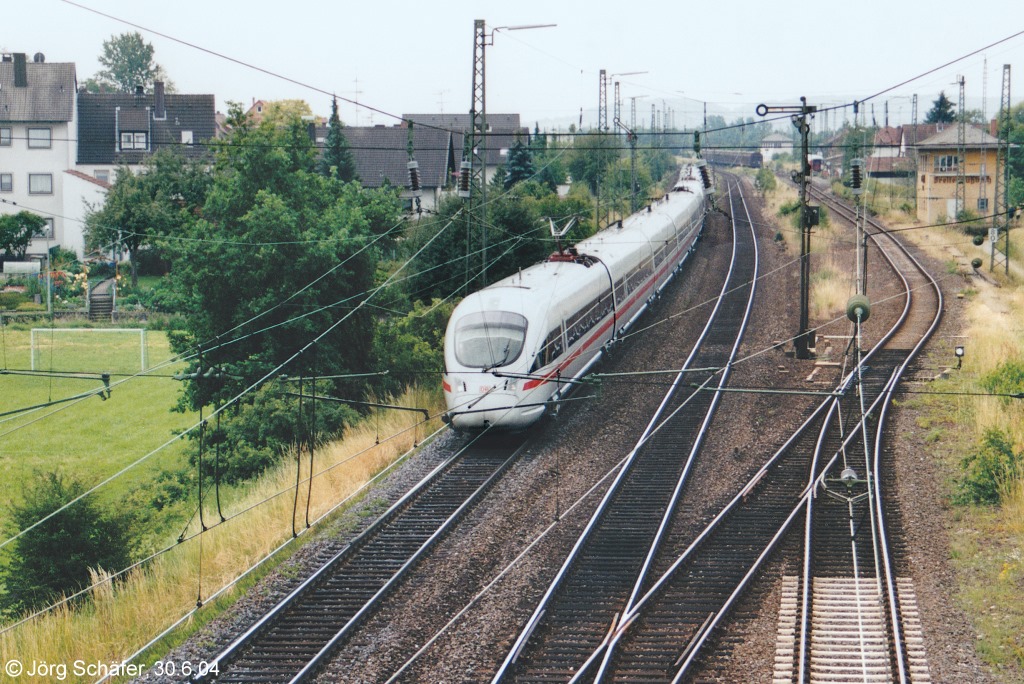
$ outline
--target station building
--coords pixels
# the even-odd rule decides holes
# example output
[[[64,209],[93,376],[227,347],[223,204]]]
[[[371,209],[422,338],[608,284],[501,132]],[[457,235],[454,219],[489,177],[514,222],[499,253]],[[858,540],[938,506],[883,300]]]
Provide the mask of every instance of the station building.
[[[958,129],[957,124],[948,124],[943,130],[917,142],[917,216],[920,221],[930,224],[953,219],[957,214],[956,201],[957,180],[959,172]],[[998,140],[979,126],[968,125],[965,129],[964,158],[965,202],[963,208],[979,216],[987,216],[994,210],[995,178],[1002,171],[997,166],[997,154]]]

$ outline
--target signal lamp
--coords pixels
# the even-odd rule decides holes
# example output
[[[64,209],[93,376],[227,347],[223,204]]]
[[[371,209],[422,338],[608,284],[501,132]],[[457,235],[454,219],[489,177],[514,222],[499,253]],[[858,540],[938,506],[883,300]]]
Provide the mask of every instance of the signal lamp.
[[[458,196],[465,198],[469,198],[470,196],[471,176],[472,164],[468,161],[461,162],[459,179],[458,184]]]

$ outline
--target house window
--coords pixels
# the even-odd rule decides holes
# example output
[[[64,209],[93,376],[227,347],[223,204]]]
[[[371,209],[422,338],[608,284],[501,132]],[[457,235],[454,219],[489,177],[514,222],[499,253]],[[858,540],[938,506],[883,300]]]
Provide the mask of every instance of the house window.
[[[13,174],[9,173],[0,173],[0,192],[13,192]]]
[[[934,173],[945,173],[958,171],[957,155],[936,155],[934,162]]]
[[[98,180],[104,182],[110,182],[110,170],[94,170],[94,177]]]
[[[122,151],[129,150],[148,150],[148,134],[145,132],[122,132],[120,135],[120,148]]]
[[[29,194],[53,194],[53,185],[52,174],[29,174]]]
[[[989,207],[989,201],[987,197],[980,197],[977,202],[977,207],[979,211],[987,212]]]
[[[40,230],[38,236],[47,239],[55,239],[54,218],[46,218],[44,225]]]
[[[193,145],[193,131],[189,130],[182,130],[181,133],[181,143],[184,145]]]
[[[12,129],[8,127],[0,127],[0,146],[12,146]]]
[[[28,147],[35,149],[47,149],[51,147],[52,141],[52,133],[50,128],[30,128],[28,130]]]

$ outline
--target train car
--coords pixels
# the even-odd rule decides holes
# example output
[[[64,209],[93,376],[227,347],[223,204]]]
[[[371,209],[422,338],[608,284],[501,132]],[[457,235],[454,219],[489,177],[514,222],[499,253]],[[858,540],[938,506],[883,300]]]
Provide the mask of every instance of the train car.
[[[705,185],[697,168],[686,166],[672,192],[637,213],[566,250],[558,250],[547,259],[465,297],[452,314],[445,335],[443,390],[448,409],[444,419],[457,429],[527,428],[553,407],[598,360],[607,346],[629,329],[690,253],[703,225],[706,212]]]
[[[723,167],[734,167],[761,168],[763,164],[763,156],[761,151],[716,149],[718,150],[705,150],[704,157],[710,164]]]

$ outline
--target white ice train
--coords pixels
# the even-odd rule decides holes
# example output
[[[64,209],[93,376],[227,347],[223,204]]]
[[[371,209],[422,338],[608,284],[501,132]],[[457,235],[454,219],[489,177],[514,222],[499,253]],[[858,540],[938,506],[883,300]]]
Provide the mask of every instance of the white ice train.
[[[706,215],[705,186],[698,168],[686,166],[672,192],[641,211],[577,244],[575,248],[557,251],[546,260],[469,295],[454,309],[445,334],[443,389],[447,406],[446,420],[457,429],[480,429],[491,427],[522,429],[534,423],[573,387],[572,380],[582,377],[598,360],[607,344],[627,330],[669,279],[694,246]]]

